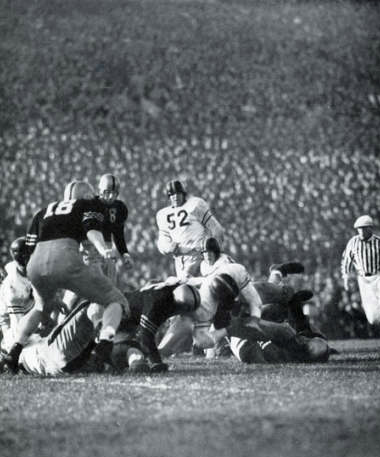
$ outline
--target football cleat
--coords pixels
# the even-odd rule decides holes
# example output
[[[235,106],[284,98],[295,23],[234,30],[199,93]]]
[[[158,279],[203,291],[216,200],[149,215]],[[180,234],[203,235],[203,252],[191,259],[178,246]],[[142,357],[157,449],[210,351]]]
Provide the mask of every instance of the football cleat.
[[[101,176],[98,187],[99,196],[101,200],[105,203],[109,204],[113,202],[117,198],[119,194],[120,185],[119,181],[117,177],[111,174],[105,174]]]
[[[19,370],[18,361],[8,353],[1,351],[0,354],[0,373],[9,372],[13,374],[17,374]]]
[[[166,372],[169,370],[169,366],[165,363],[163,362],[159,362],[161,363],[153,363],[150,368],[150,372],[153,373],[161,373]]]
[[[138,331],[136,335],[135,341],[140,349],[144,354],[150,365],[151,372],[162,372],[168,370],[168,365],[163,362],[160,354],[156,345],[154,336],[149,334],[144,331]]]

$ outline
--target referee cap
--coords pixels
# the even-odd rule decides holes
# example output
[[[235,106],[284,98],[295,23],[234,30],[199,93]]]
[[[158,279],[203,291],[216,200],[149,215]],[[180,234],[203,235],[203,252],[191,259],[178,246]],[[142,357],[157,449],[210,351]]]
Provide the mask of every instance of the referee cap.
[[[354,227],[355,229],[363,227],[372,227],[374,224],[372,217],[368,215],[364,215],[357,218],[354,224]]]

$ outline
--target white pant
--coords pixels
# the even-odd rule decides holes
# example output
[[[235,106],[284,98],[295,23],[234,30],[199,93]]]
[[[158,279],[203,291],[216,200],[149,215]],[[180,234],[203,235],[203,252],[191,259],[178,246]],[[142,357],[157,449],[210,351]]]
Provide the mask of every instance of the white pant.
[[[370,324],[380,324],[380,274],[367,277],[359,276],[358,279],[358,283],[362,302],[362,306],[364,310],[367,319]]]

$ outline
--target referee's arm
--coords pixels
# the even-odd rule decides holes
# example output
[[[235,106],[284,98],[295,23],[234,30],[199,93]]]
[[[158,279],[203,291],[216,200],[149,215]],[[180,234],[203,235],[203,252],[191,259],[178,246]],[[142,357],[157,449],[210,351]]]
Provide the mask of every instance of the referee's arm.
[[[347,244],[345,249],[342,255],[341,268],[341,272],[343,280],[343,281],[344,288],[347,292],[349,288],[348,285],[348,280],[349,274],[352,268],[353,260],[353,255],[352,246],[354,238],[351,238]]]

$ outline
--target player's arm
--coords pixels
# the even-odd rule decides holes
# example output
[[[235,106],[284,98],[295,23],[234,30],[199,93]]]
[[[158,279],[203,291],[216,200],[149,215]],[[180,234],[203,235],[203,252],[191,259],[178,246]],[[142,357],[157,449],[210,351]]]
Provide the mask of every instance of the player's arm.
[[[252,280],[245,267],[241,265],[240,282],[239,280],[240,295],[244,301],[248,304],[251,316],[261,317],[261,311],[262,301],[258,292],[254,286]]]
[[[104,220],[104,215],[102,211],[95,207],[95,208],[89,206],[84,209],[82,219],[82,226],[86,234],[87,239],[93,244],[101,256],[106,259],[116,259],[116,255],[106,244],[102,231],[102,227]]]
[[[160,253],[164,255],[172,254],[176,254],[178,249],[178,244],[173,241],[168,229],[165,226],[163,219],[164,216],[163,213],[159,212],[156,217],[156,221],[158,228],[158,232],[157,247]]]
[[[7,279],[4,279],[3,283],[0,286],[0,329],[3,333],[3,336],[8,329],[9,329],[10,325],[10,321],[8,309],[7,304]]]
[[[197,208],[199,215],[201,223],[206,229],[208,233],[207,236],[216,238],[219,243],[222,244],[224,237],[224,229],[220,223],[213,214],[209,206],[203,199],[199,199],[199,202]]]
[[[39,235],[39,231],[40,223],[46,210],[45,208],[36,213],[33,218],[27,230],[25,246],[26,250],[27,259],[29,259],[33,252],[35,248],[38,241]]]
[[[341,272],[343,281],[344,289],[348,291],[348,280],[350,272],[352,268],[353,263],[352,246],[354,238],[352,238],[347,244],[347,245],[342,255],[341,264]]]
[[[124,230],[124,223],[121,223],[114,226],[112,233],[113,240],[117,250],[123,260],[124,266],[130,268],[133,266],[132,258],[129,253],[125,239]]]

